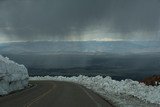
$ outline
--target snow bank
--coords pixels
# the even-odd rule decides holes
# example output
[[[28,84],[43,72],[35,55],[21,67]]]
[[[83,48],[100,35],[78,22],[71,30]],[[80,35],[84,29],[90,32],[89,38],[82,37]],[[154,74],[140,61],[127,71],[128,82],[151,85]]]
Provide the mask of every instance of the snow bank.
[[[30,77],[30,80],[53,80],[64,81],[68,81],[78,83],[83,85],[90,89],[91,89],[98,93],[104,97],[108,100],[113,101],[111,102],[116,103],[117,106],[121,106],[124,107],[124,105],[128,107],[128,106],[133,107],[150,107],[154,106],[154,105],[158,107],[160,103],[160,86],[155,87],[151,86],[146,86],[145,84],[135,81],[128,79],[120,81],[112,80],[111,77],[106,77],[104,78],[100,76],[93,77],[89,77],[80,75],[81,76],[75,77],[66,77],[58,76],[52,77],[48,76],[42,77],[36,76],[38,77]],[[150,104],[146,103],[149,102],[150,102]],[[151,103],[155,103],[153,104]]]
[[[28,72],[24,65],[20,65],[10,60],[6,57],[5,59],[4,57],[0,55],[0,95],[4,95],[9,93],[13,91],[22,89],[28,85],[28,78],[29,80]]]

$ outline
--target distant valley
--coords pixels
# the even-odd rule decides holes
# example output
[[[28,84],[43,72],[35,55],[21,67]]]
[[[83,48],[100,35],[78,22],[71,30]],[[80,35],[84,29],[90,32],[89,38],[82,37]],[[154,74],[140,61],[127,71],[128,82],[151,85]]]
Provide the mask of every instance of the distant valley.
[[[139,80],[144,77],[160,73],[160,43],[155,41],[150,42],[148,41],[139,42],[137,41],[124,41],[102,42],[63,42],[65,41],[59,42],[50,42],[40,41],[38,42],[24,42],[2,43],[0,45],[0,54],[4,55],[17,62],[25,65],[29,69],[29,73],[31,76],[40,75],[50,75],[54,76],[57,75],[72,76],[81,74],[83,75],[94,76],[99,75],[106,76],[108,75],[118,80],[126,78],[131,78],[135,80]]]

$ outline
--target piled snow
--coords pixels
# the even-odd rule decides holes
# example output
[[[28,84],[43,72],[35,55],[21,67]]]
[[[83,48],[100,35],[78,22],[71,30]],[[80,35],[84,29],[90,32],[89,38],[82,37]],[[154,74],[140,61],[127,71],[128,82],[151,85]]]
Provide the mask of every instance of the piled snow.
[[[67,81],[74,82],[85,86],[88,88],[93,90],[101,95],[106,98],[106,99],[111,101],[117,105],[115,106],[120,106],[124,107],[124,105],[128,107],[128,106],[132,107],[145,107],[160,106],[160,86],[155,87],[151,86],[146,86],[145,84],[135,81],[128,79],[120,81],[112,80],[111,77],[107,77],[103,78],[102,76],[90,77],[79,75],[81,76],[75,77],[66,77],[58,76],[52,77],[48,76],[42,77],[36,76],[38,77],[30,77],[30,80],[50,80]],[[155,104],[152,104],[153,103]]]
[[[24,65],[20,65],[10,60],[6,57],[5,59],[4,57],[0,55],[0,95],[4,95],[9,93],[13,91],[22,89],[28,85],[28,78],[29,80],[28,72]]]

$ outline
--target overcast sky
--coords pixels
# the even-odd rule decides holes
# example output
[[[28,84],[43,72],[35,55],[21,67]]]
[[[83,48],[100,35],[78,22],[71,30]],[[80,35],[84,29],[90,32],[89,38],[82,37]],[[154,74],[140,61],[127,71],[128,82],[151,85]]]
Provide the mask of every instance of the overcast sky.
[[[160,40],[160,0],[0,0],[0,42],[9,41],[23,41],[46,40],[103,40],[149,40]]]

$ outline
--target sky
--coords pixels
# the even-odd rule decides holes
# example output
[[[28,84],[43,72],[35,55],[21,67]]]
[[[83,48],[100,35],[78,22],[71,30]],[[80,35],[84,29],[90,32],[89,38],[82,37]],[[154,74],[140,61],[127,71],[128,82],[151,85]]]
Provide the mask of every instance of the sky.
[[[77,41],[88,41],[92,40],[97,41],[106,41],[129,40],[160,40],[160,0],[0,0],[0,42],[13,41],[43,41],[47,40],[54,41],[64,40]]]

